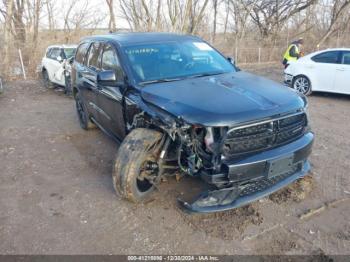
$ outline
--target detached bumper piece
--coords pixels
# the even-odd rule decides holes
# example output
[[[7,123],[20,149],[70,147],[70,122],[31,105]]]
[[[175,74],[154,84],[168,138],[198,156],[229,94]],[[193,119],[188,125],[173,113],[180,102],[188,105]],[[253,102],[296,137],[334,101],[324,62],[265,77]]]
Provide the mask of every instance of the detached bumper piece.
[[[310,164],[306,161],[298,172],[293,174],[293,171],[269,178],[260,179],[242,186],[221,189],[202,193],[192,204],[179,199],[178,200],[180,207],[186,211],[192,213],[206,213],[224,211],[240,207],[265,197],[266,196],[271,194],[292,183],[298,179],[304,177],[310,169]]]
[[[230,182],[232,186],[220,189],[205,192],[199,195],[196,200],[191,203],[178,199],[179,204],[186,212],[205,213],[223,211],[240,207],[255,201],[275,192],[301,178],[305,176],[310,169],[310,165],[306,158],[310,155],[314,137],[311,131],[299,139],[289,144],[253,155],[239,161],[229,162],[225,162],[227,173],[211,175],[212,181],[209,175],[201,177],[209,183],[220,185],[220,180]]]
[[[288,74],[284,73],[284,84],[288,86],[289,87],[291,87],[293,79],[293,75]]]

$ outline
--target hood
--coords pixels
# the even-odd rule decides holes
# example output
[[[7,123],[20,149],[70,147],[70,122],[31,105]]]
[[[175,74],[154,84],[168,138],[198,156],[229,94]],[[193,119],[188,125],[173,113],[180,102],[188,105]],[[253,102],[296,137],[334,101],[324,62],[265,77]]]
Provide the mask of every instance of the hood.
[[[270,117],[295,111],[305,106],[305,101],[297,93],[282,85],[275,82],[243,71],[213,76],[188,79],[171,82],[150,84],[145,86],[141,89],[141,96],[145,101],[163,109],[176,117],[180,117],[188,123],[193,124],[198,124],[206,126],[228,126]]]

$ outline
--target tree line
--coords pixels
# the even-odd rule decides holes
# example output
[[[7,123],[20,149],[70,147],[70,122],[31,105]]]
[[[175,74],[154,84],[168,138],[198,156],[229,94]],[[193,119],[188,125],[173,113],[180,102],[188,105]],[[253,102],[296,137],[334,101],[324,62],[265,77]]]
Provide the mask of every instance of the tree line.
[[[9,70],[14,48],[23,50],[24,61],[27,66],[31,63],[30,54],[43,51],[44,46],[53,43],[64,43],[77,42],[83,35],[101,32],[101,27],[107,27],[105,31],[115,32],[123,30],[138,31],[160,31],[177,32],[189,34],[198,34],[224,50],[233,50],[232,47],[253,47],[258,45],[264,47],[271,47],[285,45],[294,38],[304,37],[310,47],[338,45],[349,45],[350,19],[350,0],[100,0],[100,2],[84,0],[65,0],[61,1],[47,0],[0,0],[0,26],[2,33],[1,41],[3,47],[1,51],[3,71]]]

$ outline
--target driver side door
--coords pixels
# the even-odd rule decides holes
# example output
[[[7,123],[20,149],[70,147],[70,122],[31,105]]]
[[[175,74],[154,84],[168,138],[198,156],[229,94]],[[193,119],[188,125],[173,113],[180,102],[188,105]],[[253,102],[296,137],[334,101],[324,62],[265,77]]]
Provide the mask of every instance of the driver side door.
[[[124,73],[120,64],[117,52],[115,48],[112,44],[105,43],[102,50],[101,61],[101,71],[114,71],[116,80],[110,83],[98,83],[98,96],[97,101],[99,106],[103,112],[101,115],[100,113],[99,122],[106,131],[119,139],[123,139],[126,134],[125,123],[123,113],[123,95],[126,85],[124,79]]]

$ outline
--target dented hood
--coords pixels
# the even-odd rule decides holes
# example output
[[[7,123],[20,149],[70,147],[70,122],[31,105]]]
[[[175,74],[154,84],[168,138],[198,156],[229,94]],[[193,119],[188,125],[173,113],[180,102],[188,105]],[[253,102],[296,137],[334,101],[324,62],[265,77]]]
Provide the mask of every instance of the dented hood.
[[[297,93],[282,85],[270,80],[246,72],[240,71],[239,72],[224,74],[213,76],[194,78],[171,82],[150,84],[145,86],[141,89],[142,98],[147,102],[159,107],[177,117],[183,118],[187,123],[196,124],[200,124],[206,126],[224,126],[233,125],[244,122],[257,120],[291,112],[299,109],[305,107],[305,101]]]

